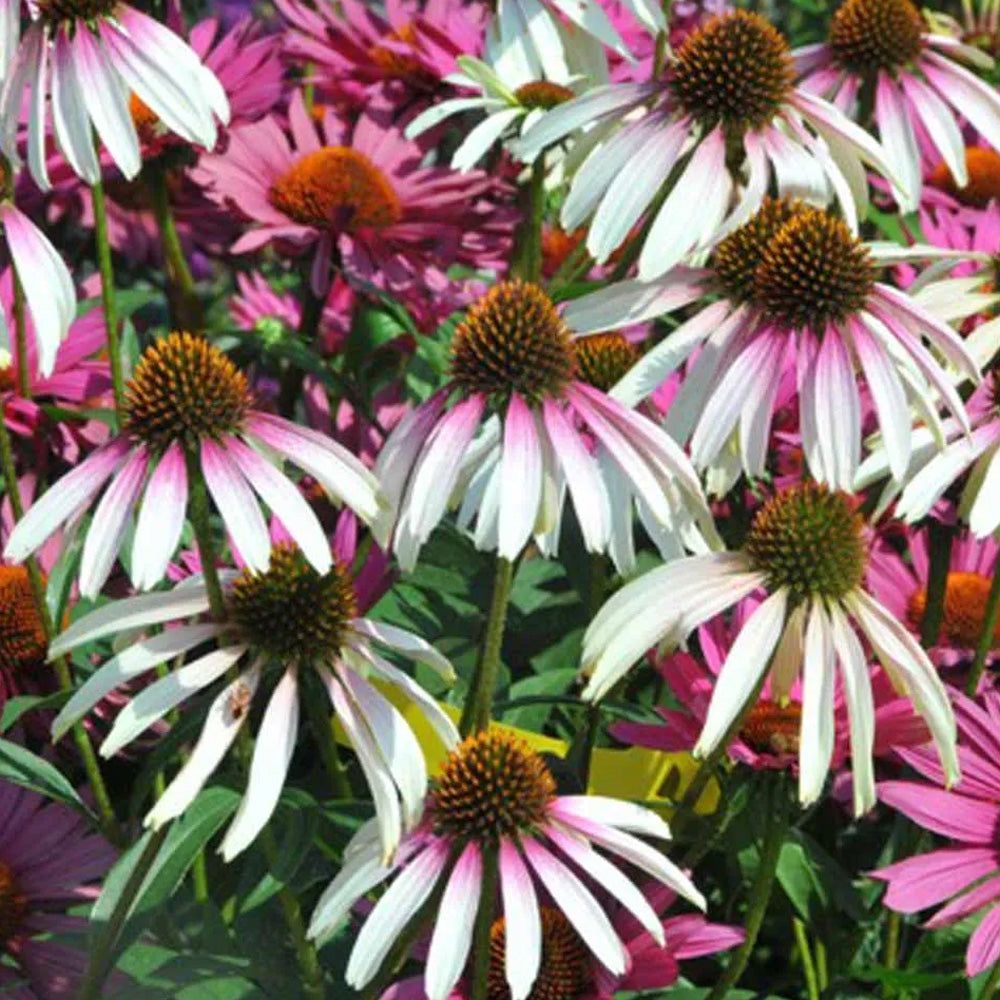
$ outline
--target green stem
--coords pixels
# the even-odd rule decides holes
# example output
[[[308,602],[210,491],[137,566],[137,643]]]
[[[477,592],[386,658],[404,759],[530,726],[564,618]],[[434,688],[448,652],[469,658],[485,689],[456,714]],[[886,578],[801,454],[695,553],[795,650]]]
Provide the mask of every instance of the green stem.
[[[101,988],[111,970],[111,957],[115,945],[128,918],[135,900],[162,847],[170,828],[169,823],[152,834],[146,846],[128,877],[109,919],[91,951],[86,975],[78,995],[78,1000],[98,1000],[101,995]]]
[[[101,297],[106,329],[107,344],[116,411],[119,425],[123,422],[125,393],[121,346],[119,334],[119,324],[115,299],[114,276],[108,232],[107,215],[105,193],[102,180],[98,179],[91,187],[94,216],[96,255],[101,282]]]
[[[31,381],[28,361],[27,338],[26,307],[23,286],[19,277],[15,271],[13,282],[14,291],[13,310],[15,329],[15,336],[18,370],[19,394],[25,399],[31,399]]]
[[[301,345],[312,345],[316,339],[325,303],[313,290],[310,276],[308,273],[303,280],[303,297],[299,322],[295,340]],[[289,359],[281,377],[277,405],[280,414],[289,419],[294,417],[296,402],[301,392],[306,371]]]
[[[195,283],[180,240],[171,206],[166,172],[155,165],[146,169],[145,173],[151,192],[154,212],[159,233],[168,285],[168,298],[172,324],[177,329],[197,329],[201,327],[200,309],[196,294]]]
[[[985,984],[977,999],[978,1000],[992,1000],[1000,986],[1000,960],[993,967]]]
[[[304,703],[316,743],[331,781],[334,798],[341,800],[349,800],[353,798],[353,792],[345,770],[340,760],[334,729],[334,717],[329,710],[329,702],[324,692],[311,690],[307,687],[305,691]]]
[[[116,816],[90,737],[81,722],[72,727],[73,738],[81,759],[94,799],[102,831],[112,843],[121,844],[121,837]],[[0,401],[0,467],[11,503],[12,511],[16,522],[22,518],[24,511],[18,487],[12,444]],[[47,639],[51,641],[55,634],[55,627],[46,597],[46,584],[36,558],[31,556],[24,560],[39,617]],[[68,657],[60,657],[54,661],[53,665],[61,690],[70,691],[74,688]]]
[[[986,605],[982,630],[966,685],[966,693],[970,696],[975,696],[981,678],[984,670],[987,656],[994,645],[994,636],[1000,614],[1000,565],[995,569],[988,595]]]
[[[937,643],[944,616],[947,580],[955,531],[953,526],[944,524],[932,518],[928,524],[929,544],[929,568],[925,607],[920,632],[920,639],[923,646],[929,650]]]
[[[817,974],[804,923],[796,916],[793,920],[793,930],[803,966],[809,1000],[819,1000],[820,992]]]
[[[471,986],[470,1000],[487,1000],[491,950],[491,932],[496,905],[498,874],[498,853],[496,847],[484,847],[482,890],[473,933]]]
[[[884,967],[891,970],[898,968],[902,922],[902,914],[896,911],[889,911],[887,921],[886,938],[883,961]]]
[[[768,906],[775,878],[778,861],[787,828],[785,790],[779,773],[777,781],[771,782],[771,791],[765,831],[760,850],[758,869],[748,899],[744,941],[732,955],[731,959],[706,1000],[722,1000],[738,982],[753,952]]]
[[[216,550],[213,542],[207,489],[197,456],[192,450],[187,449],[185,453],[189,488],[189,515],[194,531],[211,612],[214,618],[220,622],[226,619],[226,609],[224,596],[216,564]]]
[[[200,903],[209,902],[210,896],[207,872],[207,867],[204,850],[200,850],[197,854],[192,865],[191,874],[195,900]]]
[[[518,232],[510,263],[510,275],[531,282],[539,282],[541,275],[542,253],[542,227],[545,210],[545,155],[542,151],[532,165],[529,181],[524,193],[525,207],[524,219]]]
[[[501,662],[501,651],[514,568],[514,563],[499,556],[497,560],[491,604],[481,652],[460,722],[460,732],[465,736],[486,730],[490,725],[492,705]]]
[[[303,994],[310,1000],[325,1000],[325,988],[323,972],[315,946],[308,938],[306,932],[306,925],[299,902],[294,893],[286,886],[279,891],[279,900],[287,926],[291,936],[296,957],[303,983]],[[261,843],[269,866],[272,871],[278,866],[278,850],[269,824],[261,833]]]

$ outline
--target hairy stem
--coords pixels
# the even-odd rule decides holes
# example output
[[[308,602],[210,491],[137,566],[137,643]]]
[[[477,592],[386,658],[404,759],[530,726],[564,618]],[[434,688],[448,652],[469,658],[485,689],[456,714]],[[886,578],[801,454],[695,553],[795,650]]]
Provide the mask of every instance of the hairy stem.
[[[954,527],[932,519],[928,524],[929,540],[929,570],[925,609],[921,623],[920,636],[921,644],[928,649],[937,644],[944,616],[947,581],[952,547],[955,531]]]
[[[994,571],[986,604],[983,625],[966,685],[966,693],[971,696],[975,695],[984,670],[987,656],[994,645],[994,635],[1000,615],[1000,565]]]
[[[101,299],[106,328],[107,345],[116,411],[119,425],[124,421],[124,377],[114,283],[114,276],[108,230],[106,202],[103,183],[99,178],[91,187],[93,205],[96,255],[101,282]]]

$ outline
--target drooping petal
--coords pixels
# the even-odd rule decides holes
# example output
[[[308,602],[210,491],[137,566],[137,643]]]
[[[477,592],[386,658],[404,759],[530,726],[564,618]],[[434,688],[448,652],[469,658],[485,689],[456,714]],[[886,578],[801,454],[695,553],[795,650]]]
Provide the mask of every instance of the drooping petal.
[[[426,963],[424,983],[428,1000],[446,1000],[463,972],[471,946],[481,894],[483,869],[482,855],[478,844],[473,841],[467,845],[458,859],[448,879],[435,922]]]
[[[168,446],[150,477],[139,513],[132,550],[132,579],[137,589],[148,589],[156,585],[164,576],[170,560],[177,548],[183,527],[187,505],[188,484],[185,458],[181,444],[175,440]]]

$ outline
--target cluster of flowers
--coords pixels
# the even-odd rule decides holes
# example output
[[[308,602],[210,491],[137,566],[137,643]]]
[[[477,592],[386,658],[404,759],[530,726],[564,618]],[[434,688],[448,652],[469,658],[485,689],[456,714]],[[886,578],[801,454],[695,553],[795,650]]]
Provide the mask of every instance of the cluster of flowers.
[[[0,735],[0,856],[0,992],[19,1000],[91,999],[128,982],[107,975],[114,940],[87,952],[72,940],[127,834],[115,814],[133,790],[107,786],[99,757],[140,765],[156,751],[157,784],[142,807],[154,849],[215,782],[242,789],[219,850],[226,865],[255,845],[275,868],[274,822],[303,747],[324,764],[323,799],[363,799],[370,818],[324,857],[325,891],[281,896],[306,996],[340,983],[394,1000],[567,1000],[670,987],[684,961],[734,949],[710,994],[722,998],[751,961],[782,841],[763,843],[745,930],[670,908],[711,906],[691,850],[677,863],[663,847],[693,820],[706,790],[762,777],[777,815],[828,802],[844,824],[889,809],[956,843],[881,865],[885,907],[908,915],[944,903],[926,926],[942,928],[982,912],[965,950],[969,977],[993,968],[984,999],[1000,984],[1000,696],[989,669],[1000,638],[1000,93],[990,81],[1000,37],[997,4],[964,5],[962,21],[903,0],[842,0],[817,43],[797,47],[760,12],[719,2],[479,0],[279,0],[270,13],[220,7],[190,26],[178,3],[155,17],[117,0],[0,0],[0,473]],[[561,561],[588,614],[582,641],[556,643],[575,675],[558,693],[582,721],[557,762],[550,736],[499,724],[508,607],[520,571]],[[397,584],[435,588],[426,560],[435,531],[445,528],[496,565],[491,605],[464,636],[404,628],[391,612]],[[669,802],[630,800],[591,773],[597,753],[643,747],[650,760],[694,762]],[[140,892],[157,850],[130,851],[110,884],[119,896]],[[56,767],[87,784],[78,806],[43,801]],[[348,920],[357,929],[343,968],[324,957]],[[459,639],[480,645],[466,670],[442,653]]]

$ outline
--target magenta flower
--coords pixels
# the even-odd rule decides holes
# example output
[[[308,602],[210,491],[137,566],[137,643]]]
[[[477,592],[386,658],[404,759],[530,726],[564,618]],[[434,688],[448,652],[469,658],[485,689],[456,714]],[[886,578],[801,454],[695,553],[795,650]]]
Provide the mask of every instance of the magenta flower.
[[[612,1000],[618,993],[665,989],[676,982],[680,974],[680,962],[724,951],[741,943],[744,937],[743,929],[709,922],[699,914],[662,916],[676,900],[676,894],[666,886],[653,884],[642,891],[661,920],[664,943],[657,942],[624,905],[610,915],[614,930],[628,951],[629,969],[624,975],[613,975],[593,957],[569,921],[557,908],[543,905],[541,909],[541,967],[530,995],[548,1000]],[[490,996],[504,995],[509,989],[505,978],[506,944],[506,919],[499,916],[492,926],[489,976]],[[429,1000],[421,976],[400,981],[384,992],[379,1000]],[[449,995],[448,1000],[471,1000],[471,986],[463,978]]]
[[[801,202],[769,199],[751,220],[718,244],[706,268],[679,267],[655,282],[626,281],[570,302],[565,318],[581,333],[618,327],[679,309],[712,294],[713,298],[638,363],[611,393],[630,406],[647,396],[685,360],[693,358],[665,425],[678,440],[690,439],[692,459],[699,469],[711,465],[736,437],[743,470],[754,479],[764,475],[778,390],[788,371],[794,372],[806,465],[815,477],[845,491],[853,488],[861,456],[862,406],[857,371],[871,396],[893,479],[903,480],[911,456],[912,405],[935,416],[941,399],[960,428],[969,429],[969,419],[952,377],[929,350],[930,345],[967,378],[979,382],[979,369],[958,334],[919,302],[878,278],[878,263],[905,251],[893,244],[865,244],[839,218]]]
[[[386,126],[371,108],[360,114],[352,127],[328,111],[318,127],[307,112],[301,92],[295,93],[289,111],[290,137],[274,116],[232,130],[226,152],[203,157],[195,173],[218,202],[236,207],[257,224],[231,247],[234,253],[252,252],[274,241],[300,251],[313,250],[312,286],[318,296],[328,289],[331,259],[338,259],[351,279],[397,295],[435,296],[450,286],[446,270],[455,264],[478,268],[501,268],[510,239],[513,217],[494,203],[503,186],[483,172],[460,174],[444,168],[422,166],[423,151],[393,126]]]
[[[16,1000],[52,1000],[77,994],[90,958],[86,946],[87,919],[69,915],[64,911],[96,897],[96,890],[88,887],[105,875],[115,859],[113,848],[99,835],[90,831],[85,819],[64,805],[47,802],[40,796],[0,779],[0,954],[13,963],[0,962],[0,993]],[[81,948],[75,949],[64,942],[46,939],[46,935],[79,934]]]
[[[246,378],[223,353],[203,339],[176,332],[148,347],[127,385],[126,421],[122,431],[61,479],[27,511],[6,542],[4,557],[19,561],[37,549],[60,526],[81,517],[107,485],[94,513],[81,556],[79,588],[84,596],[95,596],[106,581],[124,540],[132,513],[139,509],[132,549],[131,577],[138,588],[149,589],[163,578],[183,530],[192,468],[199,468],[225,525],[246,564],[262,572],[270,565],[271,544],[259,501],[265,503],[291,533],[317,571],[325,574],[331,567],[330,545],[321,525],[297,487],[260,453],[262,447],[290,460],[311,475],[332,497],[345,502],[368,522],[374,519],[383,503],[373,475],[343,447],[318,432],[254,409]]]
[[[940,639],[931,656],[938,665],[948,667],[969,665],[982,632],[991,580],[996,569],[999,545],[992,537],[978,539],[964,530],[953,540],[946,582],[943,618]],[[927,529],[910,529],[905,534],[910,561],[905,560],[885,538],[878,538],[872,548],[867,573],[868,584],[877,598],[901,621],[907,623],[914,632],[919,632],[926,608],[929,567]],[[998,626],[995,645],[1000,646],[1000,626]]]
[[[439,886],[444,886],[434,921],[423,986],[430,1000],[445,1000],[461,978],[471,948],[474,920],[481,896],[485,853],[496,854],[507,947],[503,977],[514,1000],[526,999],[543,968],[543,917],[536,885],[541,888],[610,977],[625,977],[631,969],[631,954],[588,882],[628,911],[659,946],[665,944],[665,927],[649,899],[616,865],[623,860],[704,909],[704,899],[684,872],[634,834],[668,840],[669,829],[658,815],[633,803],[597,796],[557,795],[555,782],[544,761],[519,738],[499,729],[469,737],[449,755],[430,793],[424,823],[403,839],[395,858],[385,861],[372,823],[362,826],[345,849],[343,867],[316,905],[309,936],[323,938],[333,931],[363,895],[382,883],[393,880],[357,933],[346,971],[347,984],[359,990],[372,980],[402,931]],[[613,862],[593,848],[609,852]]]
[[[930,782],[889,781],[878,784],[879,800],[898,810],[921,827],[953,841],[949,846],[897,862],[870,875],[889,884],[883,903],[897,912],[914,913],[945,903],[924,925],[929,928],[946,927],[982,910],[986,912],[967,943],[966,970],[970,978],[990,967],[1000,958],[1000,901],[1000,714],[1000,694],[989,689],[978,703],[960,694],[955,694],[955,710],[960,736],[959,752],[964,778],[949,789],[935,755],[922,748],[900,751],[904,760]]]
[[[950,36],[930,34],[919,7],[910,0],[845,0],[833,15],[827,41],[799,49],[794,53],[803,88],[829,98],[850,117],[858,114],[860,93],[867,88],[874,89],[874,118],[890,168],[889,179],[895,181],[893,191],[902,212],[914,211],[919,203],[922,184],[918,131],[923,134],[948,166],[959,188],[968,182],[960,120],[966,119],[992,147],[1000,149],[1000,98],[995,89],[953,60],[959,59],[986,69],[992,68],[994,59]]]
[[[321,93],[339,101],[363,107],[375,92],[397,104],[429,96],[455,68],[456,57],[477,54],[482,48],[487,17],[486,7],[478,2],[467,3],[460,0],[431,0],[419,3],[408,0],[390,0],[384,7],[384,16],[370,5],[356,0],[318,0],[315,4],[294,0],[278,0],[277,7],[291,28],[283,36],[288,57],[296,64],[313,64]]]
[[[470,309],[451,340],[451,382],[402,419],[385,443],[374,469],[390,503],[376,528],[381,538],[392,536],[392,548],[404,570],[415,567],[420,550],[451,504],[459,508],[459,523],[474,526],[475,545],[514,560],[532,536],[543,536],[543,549],[550,552],[558,543],[558,525],[565,490],[571,497],[588,552],[603,552],[620,539],[618,531],[635,498],[647,507],[649,521],[671,538],[674,549],[708,549],[718,538],[699,481],[682,450],[659,426],[580,379],[582,355],[552,302],[538,286],[518,281],[498,283]],[[624,526],[631,546],[631,524],[626,516]]]
[[[68,7],[54,0],[26,4],[32,17],[0,90],[0,148],[11,162],[19,164],[18,131],[23,103],[28,105],[28,161],[32,175],[41,188],[49,187],[45,150],[47,108],[51,106],[51,123],[55,141],[73,170],[90,184],[100,179],[100,166],[92,135],[95,130],[116,164],[128,179],[137,175],[142,165],[138,138],[130,112],[129,98],[132,93],[168,128],[188,141],[210,149],[216,142],[216,120],[229,121],[228,101],[216,77],[178,36],[152,18],[117,0],[101,0],[84,8]],[[30,88],[32,100],[23,100]]]

